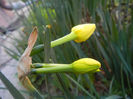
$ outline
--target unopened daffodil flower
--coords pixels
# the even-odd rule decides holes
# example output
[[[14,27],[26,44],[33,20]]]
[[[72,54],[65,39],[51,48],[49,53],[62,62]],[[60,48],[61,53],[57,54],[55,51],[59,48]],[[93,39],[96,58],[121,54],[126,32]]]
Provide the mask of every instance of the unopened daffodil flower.
[[[51,63],[53,64],[48,63],[50,64],[46,63],[48,64],[42,63],[36,63],[31,65],[32,69],[31,70],[32,73],[49,73],[64,72],[70,72],[82,74],[83,73],[94,73],[99,71],[101,69],[99,69],[101,66],[100,62],[97,61],[97,60],[90,58],[84,58],[80,59],[76,61],[75,61],[71,64],[55,64]]]
[[[56,47],[54,46],[60,45],[66,42],[73,40],[78,43],[84,42],[85,41],[92,35],[96,28],[95,24],[83,24],[75,26],[71,29],[71,33],[70,33],[67,35],[63,37],[51,42],[51,47]]]
[[[87,24],[82,24],[72,27],[71,31],[72,32],[66,35],[65,36],[53,41],[51,41],[51,47],[53,47],[66,43],[66,42],[74,40],[75,42],[80,43],[86,41],[94,32],[96,28],[96,25],[92,23],[85,23]],[[44,45],[45,44],[41,44],[39,45],[34,48],[33,49],[31,53],[32,53],[31,56],[40,52],[41,51],[43,51]],[[49,25],[46,26],[47,28],[51,28],[51,26]]]

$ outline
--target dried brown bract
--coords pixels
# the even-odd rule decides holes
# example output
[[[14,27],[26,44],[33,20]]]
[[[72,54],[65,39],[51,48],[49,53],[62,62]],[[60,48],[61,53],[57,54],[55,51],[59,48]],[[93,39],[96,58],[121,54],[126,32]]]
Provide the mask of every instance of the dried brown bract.
[[[21,81],[25,88],[26,86],[27,89],[31,89],[31,86],[33,89],[33,86],[30,81],[28,77],[26,76],[30,71],[30,66],[32,63],[32,57],[31,59],[30,54],[35,43],[37,39],[38,33],[37,27],[35,27],[30,35],[30,36],[28,40],[28,45],[21,57],[20,57],[18,65],[18,77],[20,81]]]

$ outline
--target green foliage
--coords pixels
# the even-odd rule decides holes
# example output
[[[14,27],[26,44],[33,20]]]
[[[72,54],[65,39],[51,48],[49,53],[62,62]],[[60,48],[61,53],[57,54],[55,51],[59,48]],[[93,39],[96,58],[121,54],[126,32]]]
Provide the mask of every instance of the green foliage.
[[[19,96],[19,99],[24,99],[24,97],[12,84],[3,74],[4,73],[0,72],[0,77],[2,81],[5,85],[6,87],[9,91],[13,97],[14,99],[18,99]]]
[[[126,98],[128,96],[133,98],[133,88],[132,90],[133,85],[132,81],[133,73],[133,43],[132,45],[133,39],[133,12],[131,9],[133,1],[129,0],[123,0],[125,1],[119,0],[39,0],[39,1],[30,5],[31,11],[29,11],[30,15],[24,22],[25,27],[24,32],[30,33],[33,26],[37,26],[39,30],[39,36],[36,45],[40,44],[44,44],[43,52],[42,50],[38,53],[32,57],[33,63],[47,62],[64,63],[71,63],[79,58],[87,57],[91,57],[98,60],[102,63],[102,73],[98,73],[95,78],[97,79],[92,83],[90,78],[88,74],[84,75],[68,74],[50,74],[38,75],[36,81],[34,78],[32,81],[36,86],[38,78],[43,80],[39,81],[38,87],[42,87],[39,89],[41,90],[45,90],[45,96],[47,93],[50,97],[54,92],[56,96],[57,95],[65,95],[65,97],[76,95],[76,96],[81,95],[87,95],[93,97],[99,98],[101,96],[111,96],[107,98],[116,97],[120,97],[116,95],[124,96],[122,97]],[[78,44],[72,41],[64,44],[60,46],[50,49],[50,41],[54,40],[67,34],[70,33],[71,28],[76,25],[83,23],[95,23],[97,28],[94,34],[86,43]],[[13,44],[21,55],[26,46],[26,39],[29,37],[26,35],[24,35],[21,40],[15,39],[17,45]],[[19,56],[16,53],[7,49],[9,54],[12,56]],[[46,25],[51,25],[51,29],[47,29]],[[82,78],[88,83],[82,83]],[[44,89],[42,88],[45,84],[46,88]],[[49,89],[52,85],[52,90]],[[42,79],[43,76],[46,79]]]

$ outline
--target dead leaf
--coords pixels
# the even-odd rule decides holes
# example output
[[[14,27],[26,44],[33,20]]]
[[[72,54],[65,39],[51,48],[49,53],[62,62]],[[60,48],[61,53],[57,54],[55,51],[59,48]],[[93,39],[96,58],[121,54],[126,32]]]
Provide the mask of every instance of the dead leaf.
[[[37,39],[38,33],[37,27],[35,27],[29,37],[28,41],[28,45],[21,57],[20,57],[18,65],[18,77],[20,81],[21,81],[25,88],[26,87],[28,89],[34,88],[33,87],[33,86],[30,81],[28,77],[26,76],[30,71],[30,66],[32,63],[32,57],[31,59],[30,54],[35,43]]]

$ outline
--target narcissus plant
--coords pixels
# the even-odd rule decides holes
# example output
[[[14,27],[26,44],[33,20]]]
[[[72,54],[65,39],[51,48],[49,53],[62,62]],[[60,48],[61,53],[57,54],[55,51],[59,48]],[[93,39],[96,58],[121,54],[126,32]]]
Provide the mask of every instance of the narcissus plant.
[[[44,49],[43,46],[44,45],[38,45],[38,47],[35,47],[35,50],[32,50],[35,43],[37,39],[38,33],[37,27],[35,27],[30,35],[29,39],[28,40],[28,45],[21,57],[20,57],[18,65],[18,77],[21,82],[25,88],[26,88],[34,94],[35,93],[39,98],[36,99],[41,99],[42,96],[39,94],[38,90],[34,87],[30,81],[30,80],[27,75],[31,73],[49,73],[66,72],[70,72],[82,74],[83,73],[94,73],[100,71],[101,64],[97,60],[90,58],[83,58],[73,62],[74,63],[68,64],[64,64],[46,63],[38,63],[32,64],[32,58],[31,56],[35,54],[40,52],[40,51]],[[95,28],[95,24],[81,24],[83,25],[78,25],[72,28],[71,33],[63,37],[51,42],[51,47],[54,47],[62,44],[69,41],[73,40],[78,43],[86,41],[92,34],[94,31],[96,27]],[[52,28],[49,26],[47,26],[47,28]]]
[[[31,65],[32,69],[31,70],[32,73],[49,73],[64,72],[70,72],[82,74],[83,73],[91,73],[98,72],[100,67],[101,67],[100,61],[99,63],[97,60],[90,58],[83,58],[81,59],[80,59],[76,61],[75,61],[71,64],[55,64],[51,63],[53,64],[48,63],[50,64],[46,63],[48,64],[44,63],[36,63]]]

